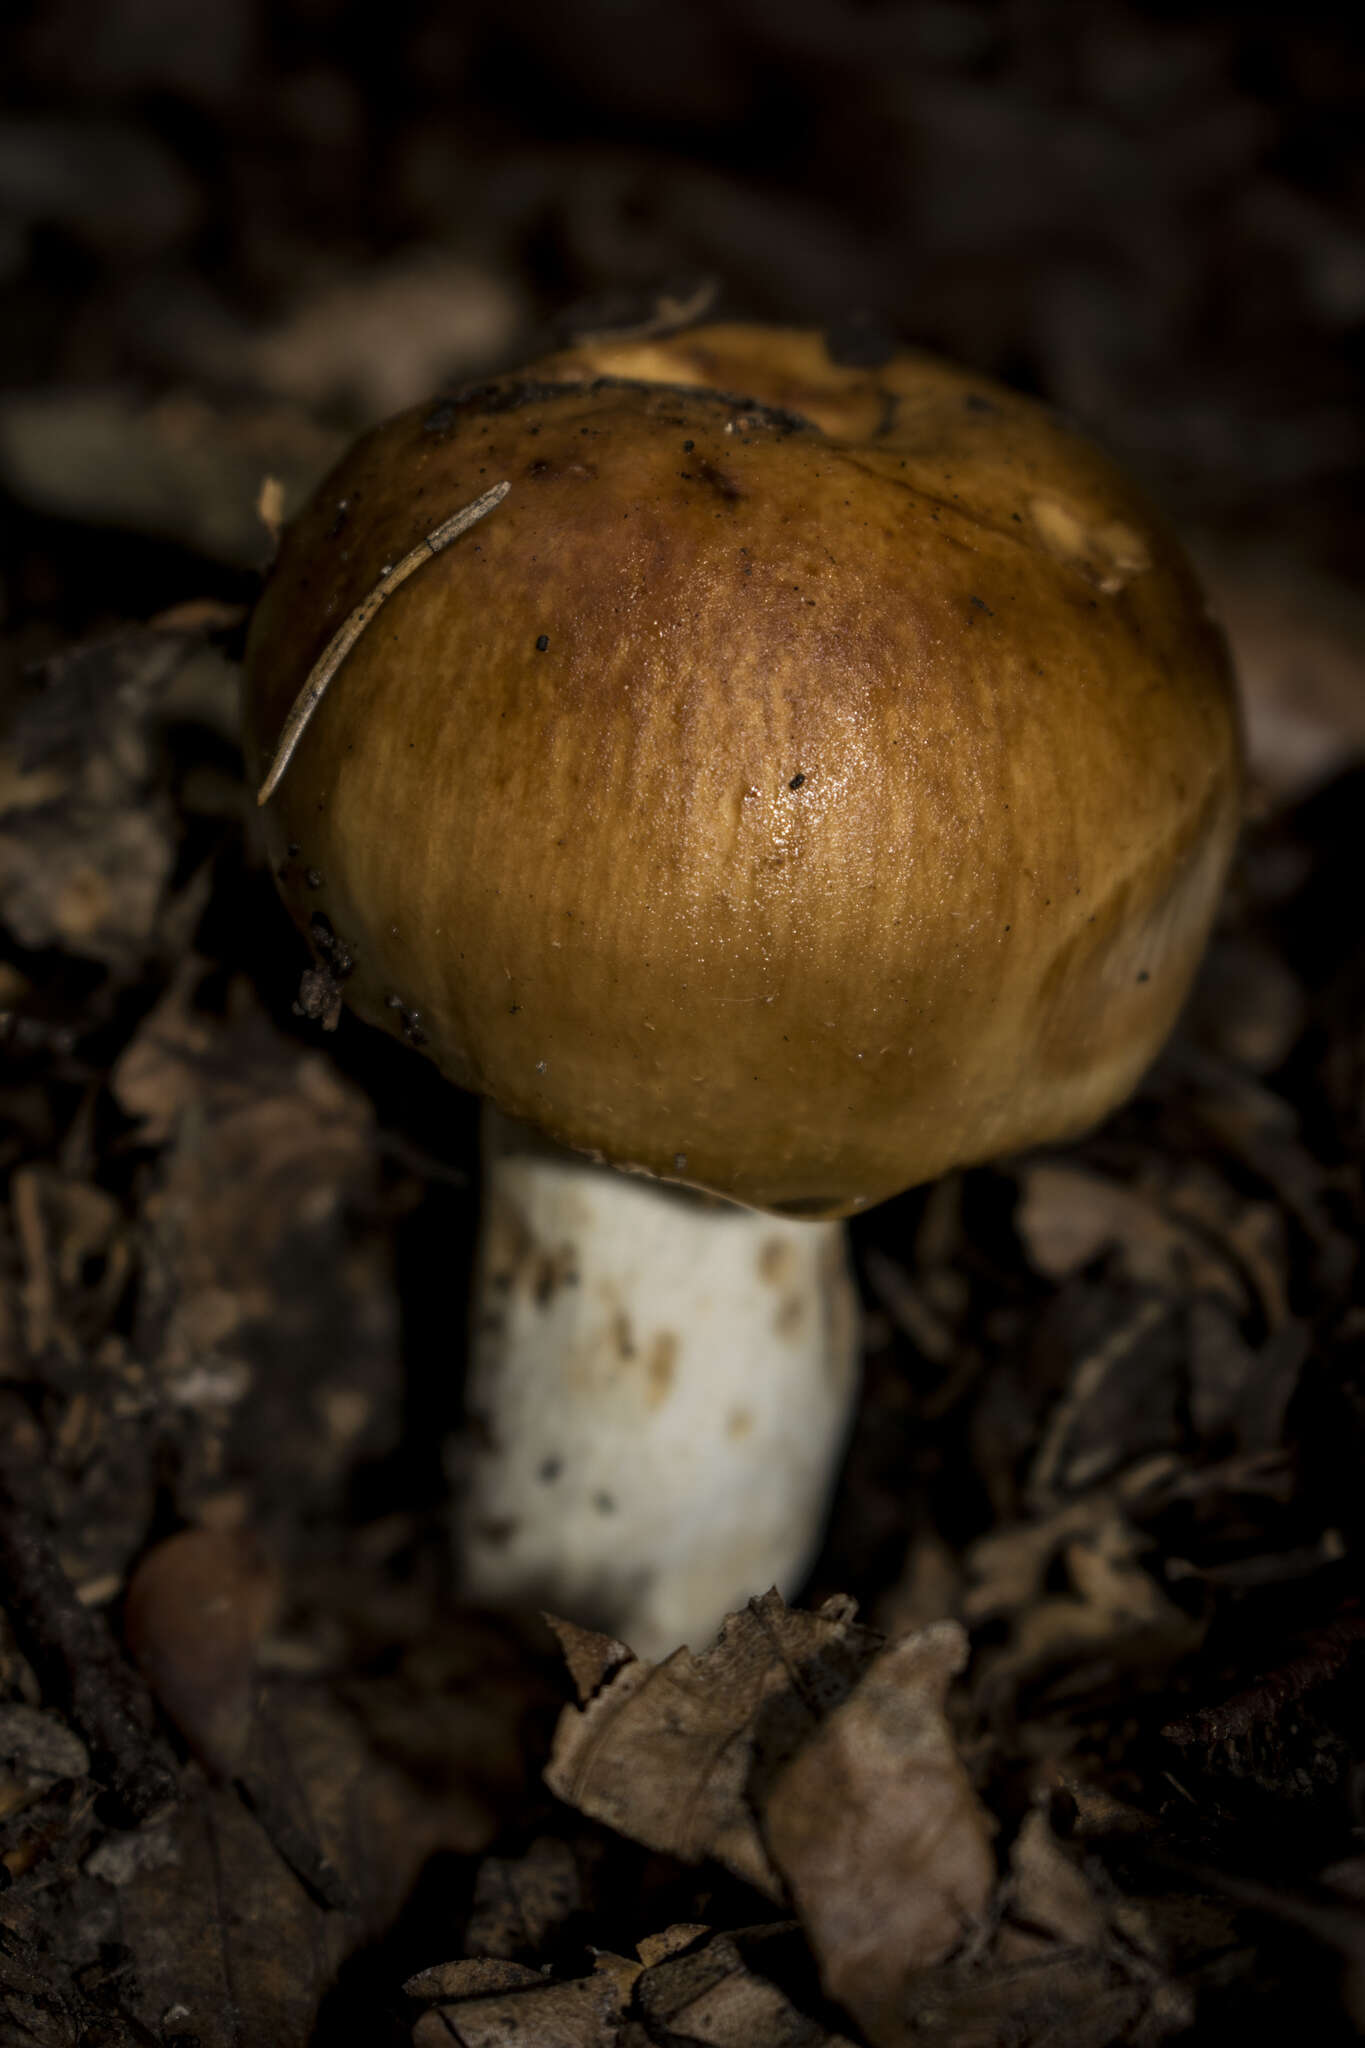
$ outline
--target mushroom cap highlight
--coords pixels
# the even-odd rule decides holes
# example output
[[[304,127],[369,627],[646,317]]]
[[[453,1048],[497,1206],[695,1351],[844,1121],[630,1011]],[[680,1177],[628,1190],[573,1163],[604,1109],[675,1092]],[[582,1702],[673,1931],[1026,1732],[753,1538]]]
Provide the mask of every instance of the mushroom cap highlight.
[[[872,369],[834,363],[818,333],[711,325],[665,340],[590,343],[395,418],[360,440],[289,528],[252,625],[247,657],[247,755],[259,779],[303,679],[343,619],[421,537],[503,477],[507,500],[393,592],[345,658],[264,815],[283,900],[344,976],[343,997],[366,1019],[421,1043],[450,1079],[592,1156],[789,1215],[844,1215],[947,1170],[1080,1132],[1124,1099],[1170,1032],[1220,897],[1241,811],[1239,728],[1227,651],[1178,544],[1109,460],[1037,405],[978,375],[908,352]]]

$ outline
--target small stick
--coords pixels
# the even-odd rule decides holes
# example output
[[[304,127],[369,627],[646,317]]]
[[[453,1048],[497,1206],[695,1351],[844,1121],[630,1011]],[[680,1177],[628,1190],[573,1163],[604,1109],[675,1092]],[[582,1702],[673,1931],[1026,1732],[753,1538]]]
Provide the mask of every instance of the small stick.
[[[499,483],[443,522],[382,576],[379,582],[346,618],[312,668],[285,721],[270,769],[257,795],[258,805],[264,806],[277,787],[309,721],[328,686],[357,639],[384,602],[421,564],[441,551],[490,512],[506,496],[511,485],[506,481]]]

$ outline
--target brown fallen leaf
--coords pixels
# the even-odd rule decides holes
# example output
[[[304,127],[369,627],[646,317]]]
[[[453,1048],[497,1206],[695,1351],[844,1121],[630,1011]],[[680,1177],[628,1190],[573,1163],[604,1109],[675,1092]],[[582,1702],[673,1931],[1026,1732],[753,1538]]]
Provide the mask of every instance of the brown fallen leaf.
[[[849,1692],[880,1646],[881,1638],[853,1622],[851,1602],[832,1599],[817,1614],[788,1610],[774,1590],[727,1619],[714,1646],[699,1657],[683,1647],[658,1666],[637,1659],[620,1665],[584,1707],[564,1709],[544,1779],[555,1795],[634,1840],[690,1863],[712,1857],[771,1897],[781,1898],[782,1886],[762,1843],[749,1797],[757,1767],[769,1769],[799,1746],[825,1713]]]
[[[615,2048],[628,1986],[622,1979],[635,1971],[618,1957],[600,1955],[590,1977],[552,1982],[532,1972],[534,1980],[432,2007],[417,2019],[412,2036],[414,2048],[449,2048],[452,2042],[463,2048],[506,2048],[515,2041],[519,2048]],[[456,1964],[438,1975],[457,1984],[479,1980],[458,1975],[463,1966]],[[423,1979],[409,1980],[409,1990]]]
[[[997,1894],[991,1925],[950,1959],[908,1976],[898,2005],[886,2013],[876,2038],[880,2048],[922,2048],[925,2042],[942,2042],[948,2048],[1049,2048],[1148,2048],[1185,2035],[1194,2015],[1191,1994],[1170,1976],[1140,1904],[1117,1894],[1102,1870],[1083,1863],[1054,1836],[1043,1810],[1027,1815],[1010,1849],[1007,1875]]]
[[[897,2041],[907,1987],[918,1971],[943,1959],[986,1912],[996,1878],[990,1824],[974,1793],[943,1714],[949,1684],[967,1661],[967,1638],[957,1623],[941,1622],[883,1648],[846,1699],[835,1706],[769,1788],[763,1810],[764,1838],[809,1936],[826,1992],[854,2016],[875,2044]]]
[[[137,1978],[128,1993],[129,2016],[156,2038],[166,2013],[175,2012],[177,2031],[194,2036],[204,2048],[238,2048],[246,2040],[289,2042],[306,2040],[327,1987],[363,1929],[353,1916],[326,1912],[299,1884],[232,1789],[208,1786],[192,1769],[184,1779],[181,1805],[146,1843],[144,1855],[112,1870],[105,1861],[99,1872],[112,1887],[108,1910],[117,1935],[139,1959]]]
[[[1094,1951],[1057,1949],[1028,1960],[975,1970],[950,1963],[922,1975],[913,1985],[900,2038],[907,2048],[938,2042],[947,2048],[1085,2048],[1113,2048],[1119,2043],[1151,2048],[1184,2032],[1189,2014],[1171,2016],[1170,2023],[1142,2028],[1146,2000],[1139,1989],[1117,1977],[1111,1965]]]
[[[1049,1279],[1059,1280],[1079,1271],[1112,1246],[1121,1252],[1125,1269],[1136,1281],[1158,1286],[1170,1283],[1173,1275],[1185,1280],[1188,1249],[1184,1232],[1166,1216],[1150,1193],[1118,1182],[1075,1161],[1042,1158],[1020,1169],[1020,1196],[1015,1220],[1032,1266]]]
[[[405,1994],[416,1999],[455,2001],[501,1994],[506,1991],[544,1985],[543,1972],[526,1965],[493,1957],[476,1956],[429,1967],[413,1975],[403,1986]]]
[[[104,1845],[89,1862],[90,1877],[102,1881],[110,1938],[123,1941],[139,1960],[123,1994],[140,2042],[166,2037],[165,2013],[181,2008],[173,2032],[196,2037],[203,2048],[302,2043],[312,2038],[320,2008],[337,1997],[337,1978],[345,1958],[389,1928],[429,1858],[438,1854],[471,1855],[486,1845],[491,1829],[488,1811],[455,1770],[446,1784],[412,1774],[381,1753],[353,1712],[324,1685],[275,1680],[264,1683],[246,1773],[252,1785],[209,1785],[195,1764],[181,1774],[181,1800],[173,1813]],[[327,2039],[346,2039],[344,2010]]]
[[[992,1530],[970,1547],[964,1561],[968,1582],[963,1615],[970,1625],[1007,1622],[1004,1640],[981,1652],[973,1679],[982,1702],[995,1712],[1004,1708],[1022,1686],[1069,1667],[1072,1681],[1101,1659],[1114,1668],[1136,1660],[1148,1660],[1153,1670],[1196,1647],[1204,1625],[1177,1608],[1140,1561],[1146,1543],[1125,1517],[1123,1493],[1100,1493],[1083,1499],[1039,1521]],[[1159,1477],[1162,1460],[1134,1467],[1126,1482],[1136,1495],[1148,1473]]]
[[[634,1660],[634,1654],[627,1645],[603,1633],[552,1615],[546,1615],[545,1620],[557,1639],[577,1692],[580,1706],[584,1706],[623,1665]]]
[[[279,1576],[247,1531],[195,1528],[181,1531],[155,1546],[140,1562],[129,1585],[124,1608],[125,1639],[158,1700],[196,1754],[217,1777],[231,1776],[243,1757],[250,1736],[258,1645],[279,1604]]]
[[[636,1944],[636,1951],[641,1963],[647,1967],[666,1960],[693,1946],[713,1931],[705,1923],[673,1923],[669,1927],[649,1936],[644,1937]]]
[[[697,2043],[706,2048],[838,2048],[845,2037],[831,2033],[802,2006],[819,2001],[807,1954],[797,1929],[789,1923],[716,1935],[645,1969],[636,1982],[632,2010],[634,2017],[622,2034],[622,2048],[644,2048],[644,2043]]]
[[[997,1952],[1008,1962],[1045,1951],[1050,1944],[1062,1943],[1079,1947],[1092,1946],[1104,1939],[1105,1915],[1084,1873],[1055,1839],[1044,1812],[1036,1810],[1027,1815],[1011,1849],[1009,1880],[1006,1887],[1007,1920],[997,1939]]]

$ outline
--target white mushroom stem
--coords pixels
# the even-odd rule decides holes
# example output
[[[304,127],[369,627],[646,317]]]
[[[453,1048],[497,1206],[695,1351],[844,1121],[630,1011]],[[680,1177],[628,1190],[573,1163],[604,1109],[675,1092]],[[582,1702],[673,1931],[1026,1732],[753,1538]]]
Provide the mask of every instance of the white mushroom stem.
[[[467,1430],[455,1457],[457,1536],[464,1596],[487,1606],[549,1610],[621,1637],[647,1658],[708,1642],[724,1616],[772,1585],[793,1593],[813,1560],[846,1441],[857,1387],[855,1306],[842,1224],[787,1221],[590,1164],[490,1111],[485,1132],[484,1218],[475,1283]]]

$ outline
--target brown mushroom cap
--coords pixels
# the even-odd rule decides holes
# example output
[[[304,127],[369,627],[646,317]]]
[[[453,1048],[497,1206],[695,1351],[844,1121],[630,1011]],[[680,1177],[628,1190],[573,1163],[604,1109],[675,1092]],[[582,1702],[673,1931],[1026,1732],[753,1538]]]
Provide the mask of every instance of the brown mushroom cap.
[[[253,625],[248,657],[248,749],[263,775],[295,693],[343,617],[421,536],[503,477],[512,491],[485,521],[418,570],[375,616],[336,675],[266,813],[268,841],[290,911],[350,957],[344,997],[368,1020],[421,1039],[447,1075],[578,1149],[787,1213],[844,1214],[950,1168],[1077,1132],[1122,1100],[1166,1037],[1199,960],[1240,817],[1238,729],[1227,655],[1180,549],[1106,459],[1029,402],[975,375],[909,354],[872,371],[835,366],[818,335],[717,325],[664,341],[594,343],[393,420],[361,440],[290,528]]]

